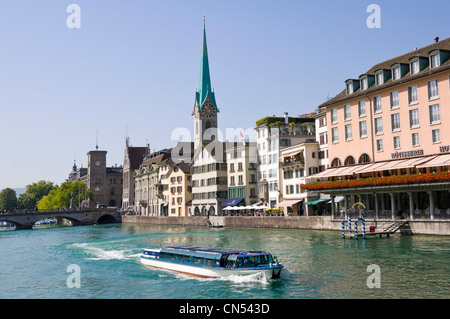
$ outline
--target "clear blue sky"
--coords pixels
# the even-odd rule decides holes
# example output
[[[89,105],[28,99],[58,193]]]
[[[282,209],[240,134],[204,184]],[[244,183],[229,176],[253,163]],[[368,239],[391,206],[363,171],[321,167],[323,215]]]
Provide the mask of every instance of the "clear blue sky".
[[[67,178],[75,158],[79,167],[87,165],[87,152],[95,148],[97,129],[100,149],[108,150],[107,165],[122,164],[127,126],[132,146],[144,146],[148,141],[153,149],[169,148],[175,144],[170,133],[179,126],[193,130],[192,109],[199,80],[202,38],[202,16],[205,9],[209,59],[212,81],[219,109],[219,128],[253,128],[257,119],[270,115],[281,115],[286,111],[293,116],[314,111],[327,97],[342,91],[345,79],[357,77],[379,62],[432,43],[435,35],[444,39],[450,36],[450,1],[367,1],[357,0],[335,1],[309,1],[289,0],[273,1],[249,0],[245,1],[127,0],[0,0],[0,190],[6,187],[20,187],[44,179],[60,184]],[[73,2],[81,7],[81,29],[68,29],[66,7]],[[381,29],[367,28],[367,5],[377,3],[381,9]]]

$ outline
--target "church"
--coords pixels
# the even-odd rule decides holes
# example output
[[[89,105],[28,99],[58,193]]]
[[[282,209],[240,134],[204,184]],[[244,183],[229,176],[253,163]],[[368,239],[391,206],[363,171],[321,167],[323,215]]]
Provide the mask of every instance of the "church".
[[[221,206],[227,199],[227,176],[226,151],[226,143],[222,142],[218,140],[218,116],[219,110],[217,106],[215,95],[211,85],[206,36],[205,18],[203,16],[203,43],[200,74],[200,81],[199,88],[195,95],[194,109],[192,114],[194,117],[194,155],[191,162],[192,182],[192,207],[193,215],[200,216],[204,216],[217,215],[220,210]]]

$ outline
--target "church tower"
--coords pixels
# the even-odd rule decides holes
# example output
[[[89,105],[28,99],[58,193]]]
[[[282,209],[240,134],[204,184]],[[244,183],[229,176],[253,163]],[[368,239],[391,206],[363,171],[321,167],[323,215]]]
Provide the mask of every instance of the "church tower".
[[[203,44],[200,75],[200,83],[198,91],[196,93],[194,109],[193,113],[194,119],[194,149],[197,150],[200,145],[205,146],[211,142],[216,140],[217,142],[218,136],[217,114],[219,111],[215,99],[215,95],[212,89],[211,84],[206,38],[205,16],[203,16],[204,27],[203,30]]]

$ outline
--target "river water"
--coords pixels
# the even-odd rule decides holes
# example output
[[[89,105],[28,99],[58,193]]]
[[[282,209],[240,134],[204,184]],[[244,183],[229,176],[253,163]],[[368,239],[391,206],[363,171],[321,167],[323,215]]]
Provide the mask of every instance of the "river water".
[[[104,225],[65,227],[42,227],[38,229],[15,231],[0,231],[0,298],[95,298],[108,299],[113,298],[126,299],[130,298],[175,299],[183,298],[198,299],[260,298],[264,299],[319,298],[436,298],[445,299],[450,297],[450,238],[434,236],[405,236],[395,235],[388,238],[342,239],[339,232],[292,230],[231,228],[213,229],[203,227],[163,226],[132,224]],[[143,249],[178,244],[204,245],[222,247],[266,250],[277,256],[285,266],[280,280],[268,280],[258,275],[220,279],[197,279],[163,271],[147,268],[140,263],[139,256]]]

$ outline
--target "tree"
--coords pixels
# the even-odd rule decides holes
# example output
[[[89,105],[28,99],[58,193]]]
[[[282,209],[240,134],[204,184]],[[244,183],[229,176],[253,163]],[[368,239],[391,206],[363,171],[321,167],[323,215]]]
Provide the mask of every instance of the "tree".
[[[22,209],[33,209],[37,206],[37,202],[42,199],[42,197],[48,195],[50,191],[56,187],[52,182],[42,180],[35,183],[30,184],[26,186],[26,192],[20,195],[18,199],[18,207]]]
[[[0,193],[0,210],[12,211],[17,208],[17,202],[16,193],[13,189],[9,188],[5,188],[7,189],[3,189]]]
[[[64,207],[73,207],[78,206],[78,203],[83,201],[85,197],[85,183],[78,181],[74,182],[67,182],[58,187],[53,188],[48,194],[49,195],[44,196],[38,201],[37,206],[39,210],[48,209],[56,209]],[[91,190],[86,190],[86,199],[93,200],[93,194]]]

